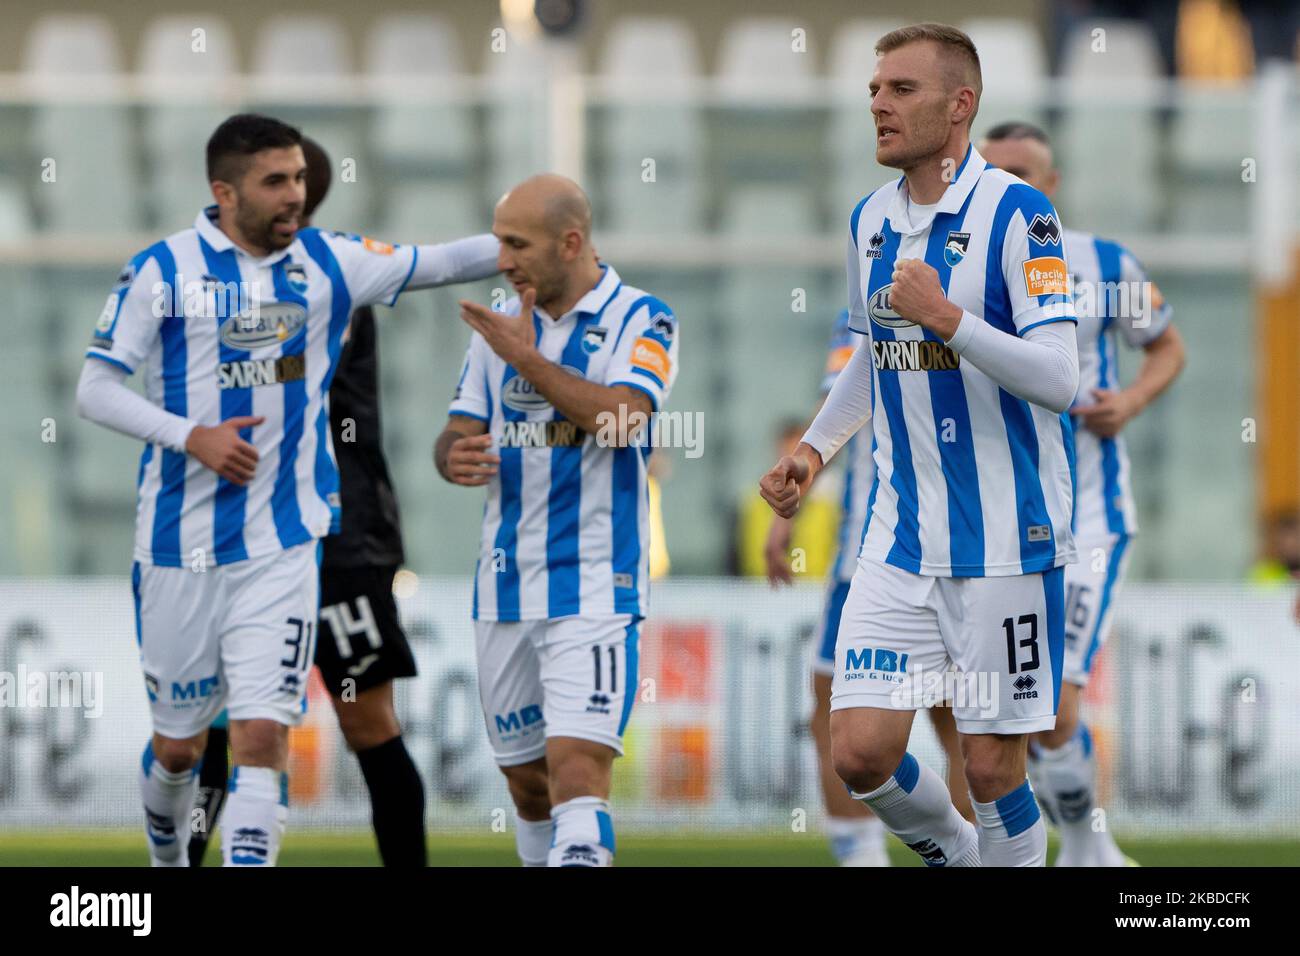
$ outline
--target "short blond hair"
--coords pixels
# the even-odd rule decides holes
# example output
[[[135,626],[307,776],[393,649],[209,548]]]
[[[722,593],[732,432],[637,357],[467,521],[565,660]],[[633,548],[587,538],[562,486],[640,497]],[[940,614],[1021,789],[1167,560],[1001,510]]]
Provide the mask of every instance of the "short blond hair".
[[[875,52],[882,55],[911,43],[925,41],[936,42],[949,57],[949,63],[957,68],[950,71],[949,78],[957,85],[971,86],[975,92],[975,107],[971,115],[972,123],[982,92],[982,72],[977,50],[972,40],[964,31],[946,24],[928,22],[903,27],[886,34],[876,43]]]

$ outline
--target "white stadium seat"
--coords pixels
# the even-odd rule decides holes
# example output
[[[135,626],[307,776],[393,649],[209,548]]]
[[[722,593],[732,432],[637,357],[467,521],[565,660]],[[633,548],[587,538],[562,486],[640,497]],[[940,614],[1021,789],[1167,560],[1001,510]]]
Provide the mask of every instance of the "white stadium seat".
[[[669,233],[698,228],[702,218],[701,193],[703,134],[699,107],[682,99],[655,103],[615,103],[606,110],[600,133],[604,166],[600,181],[603,187],[602,220],[614,231]],[[689,24],[673,18],[627,17],[617,22],[610,31],[600,57],[599,74],[610,79],[613,88],[652,91],[674,96],[686,93],[690,82],[700,76],[699,53]],[[644,160],[655,160],[654,183],[643,181]]]
[[[989,17],[968,19],[960,26],[973,40],[980,58],[983,93],[972,134],[976,140],[992,126],[1010,120],[1044,124],[1045,110],[1034,100],[1034,94],[1046,92],[1048,77],[1045,52],[1039,32],[1025,20]]]
[[[140,221],[139,182],[130,151],[129,109],[114,103],[39,103],[33,117],[31,147],[42,163],[53,159],[54,182],[43,181],[35,194],[45,227],[54,231],[102,233],[136,229]],[[58,14],[42,16],[27,35],[21,60],[25,85],[34,92],[65,91],[70,80],[78,81],[76,87],[111,91],[120,75],[121,61],[111,21],[96,14]]]
[[[473,166],[477,150],[468,107],[454,102],[413,104],[394,103],[379,106],[370,138],[375,151],[387,166],[423,172],[462,176]],[[450,24],[441,16],[411,13],[385,15],[374,23],[367,38],[363,55],[363,70],[372,76],[398,80],[418,93],[438,92],[443,80],[461,74],[464,68],[459,55],[459,40]]]
[[[149,23],[142,38],[137,73],[153,89],[167,92],[167,98],[151,102],[144,107],[143,143],[148,167],[149,196],[154,212],[152,225],[165,233],[188,226],[200,208],[212,201],[205,168],[204,146],[211,133],[235,109],[221,104],[222,83],[240,71],[235,40],[228,22],[215,14],[158,17]],[[201,49],[195,50],[197,29],[201,29]],[[173,81],[178,78],[185,84],[180,90]]]
[[[717,76],[724,91],[747,92],[755,80],[771,83],[778,81],[789,83],[811,78],[814,73],[813,52],[810,39],[805,35],[803,52],[794,50],[795,31],[807,28],[797,21],[778,18],[755,17],[739,19],[728,25],[723,36],[718,56]]]
[[[549,153],[547,118],[544,95],[548,82],[549,67],[545,49],[541,44],[509,37],[503,51],[489,53],[486,60],[489,91],[487,114],[488,165],[486,185],[489,203],[494,204],[506,190],[523,179],[547,169]]]
[[[1061,134],[1055,145],[1056,157],[1064,175],[1060,201],[1064,221],[1070,226],[1111,235],[1153,229],[1161,193],[1156,178],[1159,143],[1155,109],[1149,105],[1128,105],[1125,98],[1145,95],[1157,89],[1163,71],[1153,33],[1147,25],[1117,20],[1098,20],[1079,27],[1066,38],[1062,63],[1063,74],[1075,103],[1067,108]]]
[[[847,231],[848,218],[855,203],[883,183],[899,176],[897,171],[879,165],[875,160],[875,130],[869,87],[876,60],[875,45],[882,36],[904,24],[900,21],[866,18],[851,21],[836,31],[830,52],[828,73],[837,98],[830,117],[829,142],[832,170],[827,180],[826,200],[832,229]]]
[[[373,186],[382,173],[370,163],[362,133],[361,112],[346,107],[310,106],[278,106],[272,102],[261,102],[248,105],[299,126],[304,134],[318,142],[330,154],[334,181],[322,215],[338,228],[353,231],[366,230],[371,223],[371,198]],[[252,72],[273,90],[275,81],[308,77],[347,77],[354,71],[346,32],[340,22],[329,15],[297,14],[269,18],[258,32],[251,63]],[[340,189],[341,170],[348,159],[355,163],[355,181]]]

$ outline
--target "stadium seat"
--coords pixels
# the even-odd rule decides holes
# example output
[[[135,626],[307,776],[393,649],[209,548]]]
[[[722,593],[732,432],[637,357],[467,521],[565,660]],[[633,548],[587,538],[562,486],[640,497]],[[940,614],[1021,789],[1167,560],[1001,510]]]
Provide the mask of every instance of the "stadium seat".
[[[1154,225],[1164,196],[1157,175],[1159,144],[1157,113],[1148,97],[1158,91],[1163,71],[1154,36],[1147,25],[1117,20],[1097,20],[1076,29],[1065,40],[1062,67],[1069,103],[1056,148],[1057,161],[1064,174],[1060,201],[1065,222],[1074,227],[1111,234],[1150,230]],[[1100,37],[1105,37],[1105,52],[1093,50]],[[1148,98],[1146,103],[1130,104],[1134,98]],[[1106,31],[1094,38],[1094,30]]]
[[[837,30],[831,47],[828,72],[836,98],[831,112],[829,132],[829,149],[832,165],[831,175],[826,178],[827,191],[825,197],[829,218],[828,227],[834,230],[846,228],[850,212],[857,201],[885,182],[897,178],[899,172],[879,165],[875,160],[875,130],[869,86],[876,59],[875,45],[882,36],[904,24],[889,19],[857,19]]]
[[[109,233],[135,230],[140,224],[139,182],[132,152],[129,108],[120,104],[76,102],[77,91],[91,87],[98,93],[116,90],[122,64],[111,20],[95,14],[53,14],[40,17],[27,36],[21,59],[24,86],[34,94],[54,94],[68,97],[57,102],[42,102],[34,108],[29,147],[44,169],[53,169],[54,182],[43,181],[35,194],[43,228],[59,232]],[[102,188],[105,182],[114,184],[112,189]]]
[[[477,149],[469,107],[454,101],[416,104],[383,103],[377,109],[370,137],[376,156],[391,170],[454,175],[465,174],[475,163]],[[363,71],[374,77],[398,81],[420,95],[445,93],[445,81],[463,73],[459,40],[450,24],[441,16],[418,14],[391,14],[377,20],[368,35],[363,56]]]
[[[795,30],[806,30],[805,26],[792,19],[756,17],[738,19],[727,26],[719,49],[717,73],[720,88],[725,92],[743,94],[751,91],[753,82],[758,79],[767,83],[798,83],[812,79],[815,66],[810,42],[805,31],[803,51],[795,51]]]
[[[692,31],[684,21],[668,18],[627,17],[613,25],[601,54],[599,72],[610,81],[610,90],[652,91],[666,95],[664,102],[614,102],[605,108],[599,138],[603,163],[600,179],[601,219],[613,231],[671,234],[699,228],[702,220],[701,191],[703,136],[700,112],[694,102],[679,98],[691,94],[691,82],[700,76],[699,56]],[[654,183],[643,181],[644,160],[654,159]]]
[[[546,170],[549,164],[549,140],[544,96],[549,70],[545,49],[538,43],[511,38],[502,52],[491,52],[487,57],[488,96],[487,123],[488,160],[486,185],[488,202],[493,205],[506,190],[528,176]]]
[[[165,233],[188,226],[200,208],[212,201],[207,179],[202,146],[218,125],[237,109],[234,103],[223,107],[222,83],[239,72],[235,40],[229,24],[217,15],[165,16],[150,21],[142,38],[138,72],[150,88],[167,94],[144,107],[143,141],[152,205],[151,226]],[[194,50],[194,30],[203,29],[203,49]],[[174,80],[179,78],[184,84],[178,88]]]
[[[824,178],[827,160],[820,147],[824,128],[824,111],[809,106],[816,102],[815,62],[811,38],[804,34],[802,51],[795,49],[796,30],[807,29],[792,18],[740,18],[726,28],[719,51],[716,85],[724,100],[710,118],[712,154],[719,159],[724,188],[762,182],[794,183],[795,188],[813,187]]]
[[[1251,86],[1202,83],[1184,80],[1179,86],[1178,103],[1171,131],[1171,148],[1177,183],[1178,202],[1174,205],[1172,227],[1179,232],[1228,232],[1240,234],[1247,231],[1250,206],[1249,184],[1242,180],[1242,161],[1253,153],[1254,132]]]
[[[973,41],[980,58],[983,92],[973,131],[973,138],[977,140],[991,127],[1005,121],[1016,120],[1044,125],[1046,114],[1041,98],[1049,91],[1045,54],[1038,31],[1025,19],[988,17],[967,19],[961,26]]]
[[[438,182],[419,177],[411,177],[389,184],[385,195],[387,210],[377,234],[386,241],[408,243],[446,241],[488,231],[491,223],[490,211],[479,207],[463,187],[453,182]]]
[[[304,134],[319,142],[331,157],[335,182],[325,207],[329,220],[350,231],[368,230],[374,223],[372,203],[375,184],[383,178],[372,162],[363,137],[364,110],[355,107],[277,103],[274,99],[275,86],[287,80],[300,84],[304,78],[342,79],[351,75],[354,69],[343,24],[328,15],[298,14],[270,17],[258,33],[251,63],[252,73],[264,81],[269,99],[250,105],[299,126]],[[355,179],[346,190],[338,188],[344,169],[355,169]]]

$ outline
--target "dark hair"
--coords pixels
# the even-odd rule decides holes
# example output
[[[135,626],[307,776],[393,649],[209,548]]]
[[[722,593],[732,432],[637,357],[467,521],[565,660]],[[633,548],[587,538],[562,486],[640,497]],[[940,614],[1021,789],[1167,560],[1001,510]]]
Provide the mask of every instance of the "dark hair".
[[[1031,139],[1050,147],[1050,140],[1046,132],[1041,128],[1031,123],[1022,121],[1008,121],[996,125],[986,133],[985,139],[992,142],[1011,140]]]
[[[328,193],[332,178],[331,160],[325,150],[316,141],[304,136],[301,141],[301,146],[307,166],[306,177],[306,199],[302,213],[304,219],[310,218]]]
[[[206,164],[209,181],[235,182],[242,177],[252,156],[264,150],[290,147],[301,144],[302,136],[298,129],[274,118],[258,114],[237,114],[224,121],[211,136],[206,146]]]

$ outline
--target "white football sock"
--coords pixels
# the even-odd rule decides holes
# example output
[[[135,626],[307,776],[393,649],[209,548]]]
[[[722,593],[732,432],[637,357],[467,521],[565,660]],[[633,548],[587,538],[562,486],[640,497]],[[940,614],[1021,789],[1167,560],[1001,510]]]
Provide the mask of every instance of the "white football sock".
[[[288,806],[288,775],[265,767],[235,766],[230,777],[227,800],[221,823],[224,866],[275,866],[287,820]]]
[[[1041,802],[1048,806],[1049,817],[1058,829],[1062,847],[1055,863],[1059,866],[1123,866],[1124,857],[1104,823],[1104,818],[1096,814],[1096,768],[1091,737],[1086,725],[1080,724],[1077,733],[1062,747],[1049,749],[1039,746],[1030,766],[1032,779]]]
[[[594,796],[575,798],[552,808],[551,814],[554,825],[554,840],[548,855],[548,866],[604,867],[612,865],[615,848],[614,832],[606,801]]]
[[[185,867],[189,866],[187,850],[190,836],[190,816],[197,785],[197,768],[174,772],[167,771],[155,758],[151,740],[145,748],[142,761],[141,794],[146,817],[146,836],[152,866],[165,867]]]
[[[948,788],[935,772],[906,753],[897,770],[882,786],[867,794],[852,793],[854,797],[868,804],[886,828],[922,857],[927,866],[980,866],[979,840],[974,827],[960,815],[952,804]]]
[[[832,853],[839,865],[866,865],[889,866],[889,861],[885,846],[885,826],[877,817],[869,816],[839,817],[827,816],[826,827]]]
[[[528,821],[515,814],[515,825],[516,847],[523,867],[546,867],[554,833],[554,824],[552,820]]]
[[[998,866],[1046,866],[1047,836],[1040,812],[1027,778],[1019,787],[995,801],[982,803],[972,798],[972,804],[979,826],[979,849],[981,865],[989,867]]]

